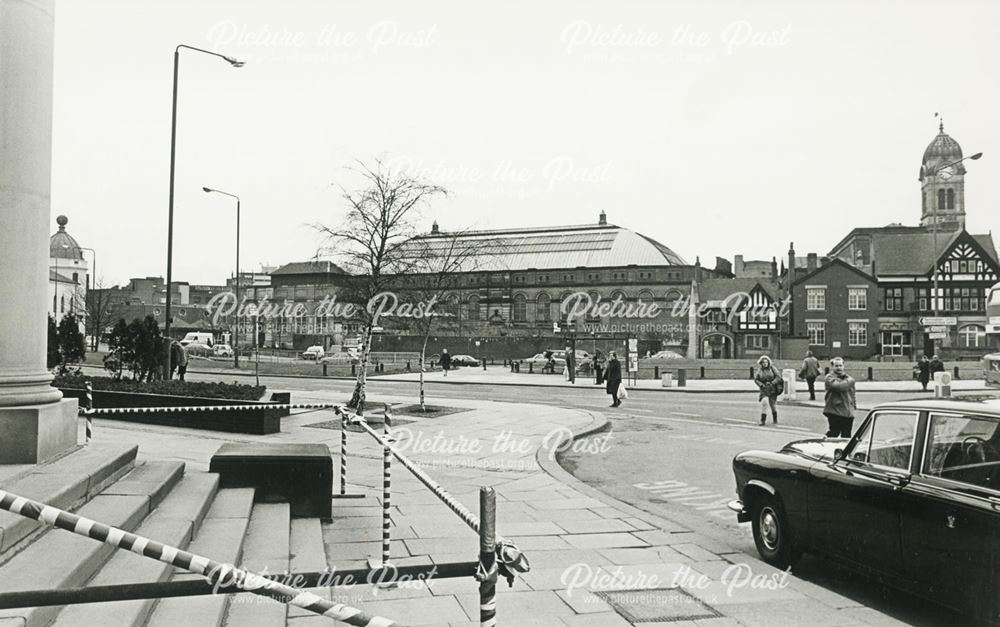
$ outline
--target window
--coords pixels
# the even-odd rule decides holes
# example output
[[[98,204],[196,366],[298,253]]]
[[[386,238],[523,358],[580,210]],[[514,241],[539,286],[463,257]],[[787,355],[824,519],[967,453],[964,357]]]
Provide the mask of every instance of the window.
[[[550,279],[549,275],[538,275],[537,279],[538,283],[548,283]]]
[[[480,318],[480,310],[479,299],[477,295],[474,294],[469,296],[467,303],[467,319],[471,321],[478,321]]]
[[[588,295],[590,299],[591,306],[588,309],[585,316],[586,322],[600,322],[600,317],[596,313],[596,308],[599,298],[599,294],[596,292],[590,292]]]
[[[849,346],[856,347],[862,347],[867,346],[867,322],[849,322],[849,336],[848,340]]]
[[[946,192],[947,204],[947,209],[952,211],[955,207],[955,198],[954,189],[950,188]]]
[[[526,297],[522,294],[516,294],[513,300],[513,304],[512,317],[514,322],[526,322]]]
[[[653,273],[651,272],[641,272],[640,270],[639,274],[639,278],[642,279],[652,279]]]
[[[812,311],[820,311],[825,310],[825,294],[826,290],[825,287],[818,287],[816,288],[807,288],[807,310]]]
[[[883,292],[885,297],[883,298],[885,311],[903,311],[903,288],[885,288]],[[921,310],[926,310],[925,306],[921,304]]]
[[[514,282],[522,284],[526,283],[526,277],[522,275],[521,275],[514,277]]]
[[[575,275],[573,274],[564,274],[562,278],[564,282],[575,282]]]
[[[946,209],[946,194],[944,189],[939,189],[937,192],[937,209],[942,210]],[[937,216],[935,216],[935,221],[938,221]]]
[[[749,350],[754,350],[765,351],[770,350],[770,336],[766,335],[758,335],[754,334],[746,336],[746,348]]]
[[[927,454],[922,471],[927,475],[992,489],[998,489],[996,472],[1000,465],[1000,454],[996,447],[996,438],[1000,424],[997,419],[978,416],[941,415],[931,414],[928,434]]]
[[[821,346],[825,346],[826,342],[825,332],[826,328],[826,322],[807,322],[807,333],[809,341],[809,345]]]
[[[915,413],[886,411],[875,414],[864,426],[853,449],[849,452],[848,459],[853,462],[894,469],[905,470],[909,469],[913,446],[917,417]]]
[[[854,311],[862,311],[867,309],[867,289],[864,287],[852,287],[848,289],[848,309]]]
[[[545,293],[541,293],[536,298],[536,320],[546,322],[551,321],[551,298]]]
[[[978,348],[986,346],[985,337],[985,328],[977,325],[969,325],[959,328],[959,346],[962,348]]]

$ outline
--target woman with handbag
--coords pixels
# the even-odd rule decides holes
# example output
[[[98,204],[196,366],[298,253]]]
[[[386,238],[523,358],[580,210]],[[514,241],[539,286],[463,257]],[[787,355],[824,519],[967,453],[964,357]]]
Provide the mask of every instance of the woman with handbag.
[[[765,355],[758,358],[758,368],[754,380],[759,389],[758,399],[761,411],[760,425],[766,425],[767,409],[771,411],[773,423],[777,424],[777,413],[776,404],[777,398],[782,392],[784,383],[779,372],[774,368],[769,357]]]

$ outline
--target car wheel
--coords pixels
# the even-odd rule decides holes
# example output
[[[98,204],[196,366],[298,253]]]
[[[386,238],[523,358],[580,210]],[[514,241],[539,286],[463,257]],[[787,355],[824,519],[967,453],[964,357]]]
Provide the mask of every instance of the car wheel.
[[[785,515],[776,499],[770,495],[763,495],[758,498],[754,508],[752,520],[753,537],[758,551],[764,561],[781,569],[787,568],[797,562],[801,554],[792,546],[789,527]]]

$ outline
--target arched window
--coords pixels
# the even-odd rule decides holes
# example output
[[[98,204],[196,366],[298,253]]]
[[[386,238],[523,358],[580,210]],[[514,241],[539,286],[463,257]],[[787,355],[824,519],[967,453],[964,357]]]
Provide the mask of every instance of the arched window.
[[[566,291],[560,297],[558,307],[558,317],[560,321],[564,323],[567,322],[568,316],[568,311],[563,312],[564,308],[568,308],[573,306],[566,301],[576,301],[573,297],[573,292]]]
[[[513,301],[512,317],[514,322],[526,322],[526,297],[522,294],[518,294],[514,296]]]
[[[641,290],[638,295],[638,300],[647,305],[654,302],[655,298],[652,292],[648,290]]]
[[[551,321],[551,299],[549,295],[543,292],[537,295],[535,308],[535,317],[537,321],[546,322]]]
[[[946,209],[946,193],[944,189],[939,189],[937,192],[937,209],[942,210]]]
[[[467,303],[467,319],[471,321],[478,321],[480,318],[480,307],[478,295],[473,294],[469,296]]]
[[[950,188],[947,191],[947,209],[952,211],[955,207],[955,198],[954,189]]]
[[[447,295],[444,299],[444,304],[442,308],[444,314],[453,319],[457,319],[460,313],[459,306],[459,297],[453,293]]]
[[[600,316],[596,314],[595,310],[599,301],[599,294],[596,292],[590,292],[588,295],[590,299],[590,306],[587,311],[585,318],[587,322],[600,322]]]
[[[978,325],[968,325],[959,328],[959,346],[962,348],[979,348],[985,346],[985,328]]]
[[[75,283],[78,283],[79,281],[79,276],[77,272],[73,272],[75,273],[72,273],[72,278]]]

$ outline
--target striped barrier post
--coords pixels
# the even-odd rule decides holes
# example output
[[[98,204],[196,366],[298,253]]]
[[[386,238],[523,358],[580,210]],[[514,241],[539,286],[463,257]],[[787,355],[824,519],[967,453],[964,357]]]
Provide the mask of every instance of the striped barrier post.
[[[480,515],[482,523],[479,530],[480,548],[480,563],[477,569],[477,578],[480,583],[479,587],[480,599],[480,624],[484,627],[494,627],[496,623],[496,586],[498,578],[498,568],[496,562],[496,534],[495,530],[496,514],[496,498],[495,489],[488,487],[480,487]]]
[[[388,566],[390,561],[391,521],[391,465],[392,455],[388,444],[391,440],[391,422],[392,418],[390,406],[385,403],[384,414],[384,439],[386,443],[383,447],[383,518],[382,541],[382,566]]]
[[[93,432],[93,417],[91,413],[87,413],[85,416],[85,439],[87,446],[91,443]],[[91,381],[86,381],[86,407],[88,412],[92,412],[94,408],[93,403],[93,393]]]
[[[330,602],[315,595],[278,582],[249,571],[225,564],[95,521],[0,490],[0,509],[107,544],[115,548],[129,551],[205,577],[215,585],[234,585],[244,591],[273,598],[302,609],[359,627],[397,627],[399,623],[382,617],[365,614],[360,610],[343,604]]]
[[[389,442],[385,440],[361,417],[355,416],[351,419],[351,424],[358,424],[370,435],[389,449],[394,457],[450,509],[464,521],[470,528],[479,533],[481,524],[480,519],[463,505],[449,493],[437,482],[426,473],[398,451]],[[502,572],[511,584],[513,580],[513,573],[522,573],[530,571],[530,564],[526,556],[510,541],[497,534],[496,539],[496,551]]]
[[[347,428],[348,420],[347,415],[343,413],[338,408],[334,411],[341,415],[341,443],[340,476],[340,492],[341,496],[346,496],[347,456]]]

